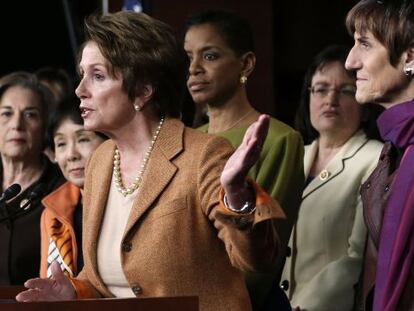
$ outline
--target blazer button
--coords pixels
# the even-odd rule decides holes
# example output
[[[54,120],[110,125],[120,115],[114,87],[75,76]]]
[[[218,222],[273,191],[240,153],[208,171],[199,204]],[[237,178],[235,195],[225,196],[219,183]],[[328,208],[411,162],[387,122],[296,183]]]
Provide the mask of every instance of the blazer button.
[[[121,250],[124,252],[130,252],[132,248],[132,246],[131,242],[123,242],[121,246]]]
[[[369,181],[366,185],[366,188],[369,189],[371,185]]]
[[[289,288],[289,281],[287,280],[283,280],[281,283],[280,287],[285,291],[287,291]]]
[[[286,249],[286,257],[291,257],[292,253],[292,251],[291,247],[288,246]]]
[[[142,294],[143,290],[142,289],[139,285],[135,283],[134,285],[133,283],[131,288],[133,292],[136,295],[138,295]]]

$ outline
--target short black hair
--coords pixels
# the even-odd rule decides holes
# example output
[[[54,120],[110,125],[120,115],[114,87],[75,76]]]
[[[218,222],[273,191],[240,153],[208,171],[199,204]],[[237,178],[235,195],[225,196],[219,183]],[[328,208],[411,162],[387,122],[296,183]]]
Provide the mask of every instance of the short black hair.
[[[229,11],[221,10],[207,10],[205,11],[199,12],[187,18],[185,24],[187,32],[191,27],[205,24],[209,24],[215,27],[222,36],[227,45],[239,56],[249,52],[254,52],[254,41],[251,27],[247,20]]]
[[[72,95],[67,97],[63,100],[59,106],[57,106],[54,112],[51,116],[47,133],[48,140],[48,144],[54,152],[55,148],[53,137],[57,130],[64,120],[68,119],[79,125],[83,125],[84,123],[83,119],[82,119],[79,107],[80,101],[76,96]],[[105,139],[109,138],[107,136],[98,132],[94,132],[99,136]]]
[[[338,45],[332,45],[325,48],[315,56],[304,77],[304,81],[302,86],[300,102],[295,118],[295,127],[302,135],[305,144],[309,144],[314,140],[319,137],[319,133],[311,124],[309,107],[310,101],[310,89],[313,76],[327,64],[335,62],[339,62],[345,66],[345,62],[350,49],[346,46]],[[374,139],[381,140],[376,121],[378,117],[384,110],[382,106],[374,104],[365,104],[361,106],[361,123],[360,128],[362,128],[369,139]],[[354,72],[347,71],[350,77],[355,77]]]

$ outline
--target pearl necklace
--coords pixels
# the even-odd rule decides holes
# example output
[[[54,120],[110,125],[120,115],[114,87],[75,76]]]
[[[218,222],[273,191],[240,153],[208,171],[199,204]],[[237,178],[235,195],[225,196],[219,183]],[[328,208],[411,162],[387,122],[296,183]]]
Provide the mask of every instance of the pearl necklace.
[[[144,158],[137,176],[134,181],[129,187],[125,187],[123,183],[121,174],[120,165],[120,152],[116,146],[114,154],[114,159],[113,163],[114,163],[113,171],[115,183],[118,191],[125,197],[133,192],[139,188],[143,174],[147,165],[149,158],[159,134],[164,121],[164,117],[162,117],[157,128],[149,146],[145,154]]]

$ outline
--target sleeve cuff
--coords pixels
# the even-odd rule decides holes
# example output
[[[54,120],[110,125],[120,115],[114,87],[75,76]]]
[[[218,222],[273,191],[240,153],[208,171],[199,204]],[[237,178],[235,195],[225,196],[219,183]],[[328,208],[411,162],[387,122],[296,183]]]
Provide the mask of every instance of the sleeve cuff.
[[[95,297],[91,289],[86,283],[86,282],[72,278],[69,278],[70,281],[76,293],[77,299],[84,299],[93,298]]]
[[[273,200],[255,181],[250,178],[247,178],[247,182],[248,182],[255,192],[256,197],[255,200],[255,205],[254,209],[259,206],[264,205],[272,205],[274,204]],[[219,195],[219,199],[220,211],[225,214],[230,215],[247,216],[252,215],[254,214],[254,210],[249,214],[250,213],[240,213],[233,211],[226,207],[225,201],[224,200],[225,192],[223,188],[221,188],[220,191]]]

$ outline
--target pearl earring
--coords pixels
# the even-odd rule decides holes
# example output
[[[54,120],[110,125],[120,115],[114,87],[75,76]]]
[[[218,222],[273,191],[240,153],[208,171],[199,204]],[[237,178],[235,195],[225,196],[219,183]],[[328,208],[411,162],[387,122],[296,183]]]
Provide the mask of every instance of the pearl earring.
[[[245,84],[247,81],[247,77],[244,75],[243,74],[240,78],[240,82],[241,84]]]
[[[133,105],[135,110],[136,111],[138,112],[141,111],[142,107],[140,105],[136,104]]]

